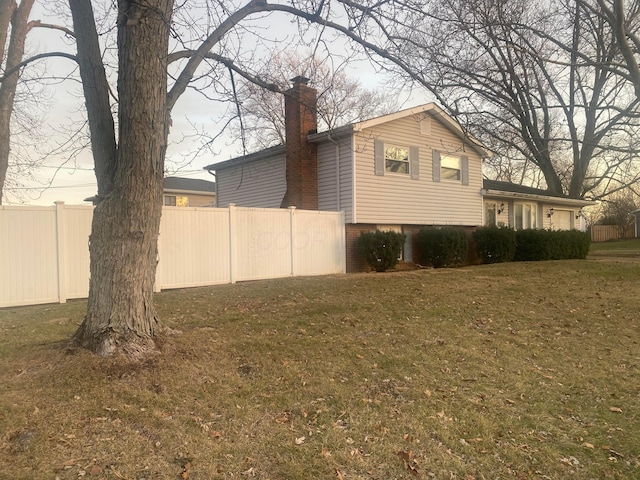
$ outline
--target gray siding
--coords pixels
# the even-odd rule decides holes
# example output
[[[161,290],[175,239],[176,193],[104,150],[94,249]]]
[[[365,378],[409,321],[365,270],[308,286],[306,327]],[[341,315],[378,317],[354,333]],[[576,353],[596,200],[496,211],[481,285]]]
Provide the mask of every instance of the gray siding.
[[[345,211],[347,224],[351,222],[352,214],[353,164],[353,151],[350,137],[343,137],[337,143],[327,142],[318,145],[318,192],[319,210],[328,210]],[[339,159],[339,167],[336,162],[337,155]]]
[[[456,225],[475,226],[482,225],[483,215],[481,157],[440,122],[434,119],[427,131],[421,130],[419,116],[410,116],[373,127],[357,134],[355,140],[356,170],[355,181],[357,186],[355,205],[356,223],[374,223],[436,225]],[[419,178],[415,179],[409,175],[384,172],[384,175],[375,175],[374,144],[375,140],[405,147],[417,147],[419,155]],[[468,157],[468,186],[461,181],[456,182],[444,180],[435,181],[433,167],[434,151]]]
[[[218,184],[218,207],[226,207],[231,203],[241,206],[250,207],[279,208],[286,191],[286,180],[285,159],[283,154],[282,156],[250,162],[216,171],[216,176]]]

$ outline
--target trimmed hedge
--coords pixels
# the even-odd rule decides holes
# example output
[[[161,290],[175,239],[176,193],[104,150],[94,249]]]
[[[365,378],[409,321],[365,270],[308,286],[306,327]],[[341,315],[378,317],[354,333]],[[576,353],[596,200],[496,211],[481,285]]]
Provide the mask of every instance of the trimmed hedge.
[[[406,234],[390,231],[377,231],[373,232],[362,232],[356,241],[355,246],[357,254],[364,258],[369,266],[378,272],[384,272],[393,267],[397,264],[406,238]]]
[[[436,268],[459,265],[464,264],[467,257],[468,243],[467,236],[464,230],[457,228],[446,227],[444,228],[426,228],[419,231],[416,236],[416,244],[419,255],[420,263],[425,264],[429,264]]]
[[[516,251],[516,234],[515,230],[509,228],[487,227],[481,227],[473,232],[473,237],[478,255],[485,264],[494,263],[508,262],[514,259]]]
[[[588,233],[575,230],[567,231],[557,231],[528,229],[516,231],[516,248],[515,261],[535,261],[552,260],[575,259],[585,259],[588,253],[591,241],[590,235]]]

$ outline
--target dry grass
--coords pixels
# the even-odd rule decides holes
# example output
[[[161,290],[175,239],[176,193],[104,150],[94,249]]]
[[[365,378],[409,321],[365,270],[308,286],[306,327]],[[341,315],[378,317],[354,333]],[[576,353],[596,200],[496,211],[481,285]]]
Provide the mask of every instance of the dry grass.
[[[81,320],[85,302],[0,310],[0,479],[75,479],[82,477],[113,479],[398,479],[405,478],[466,479],[621,479],[640,478],[640,263],[600,260],[509,264],[452,269],[278,280],[165,292],[156,298],[164,323],[182,334],[163,338],[161,353],[142,364],[65,352],[65,342]]]

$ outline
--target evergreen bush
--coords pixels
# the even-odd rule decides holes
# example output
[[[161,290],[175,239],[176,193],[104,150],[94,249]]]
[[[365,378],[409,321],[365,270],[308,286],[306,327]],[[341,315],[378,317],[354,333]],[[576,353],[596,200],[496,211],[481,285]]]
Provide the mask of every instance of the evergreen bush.
[[[588,233],[575,230],[567,231],[557,231],[528,229],[529,230],[521,230],[516,232],[516,249],[515,260],[520,261],[534,261],[553,260],[576,259],[583,259],[587,256],[591,240]]]
[[[481,227],[473,232],[473,240],[474,238],[477,254],[484,263],[496,263],[512,261],[514,259],[516,248],[516,234],[514,230],[509,228],[487,227]]]
[[[416,236],[416,242],[420,263],[425,264],[429,264],[436,268],[459,265],[464,264],[467,258],[468,244],[467,236],[464,230],[458,228],[445,227],[441,228],[426,228],[419,231]]]
[[[394,267],[398,262],[406,238],[406,234],[390,231],[376,231],[374,232],[362,232],[355,245],[356,252],[366,260],[367,264],[377,272],[384,272]]]

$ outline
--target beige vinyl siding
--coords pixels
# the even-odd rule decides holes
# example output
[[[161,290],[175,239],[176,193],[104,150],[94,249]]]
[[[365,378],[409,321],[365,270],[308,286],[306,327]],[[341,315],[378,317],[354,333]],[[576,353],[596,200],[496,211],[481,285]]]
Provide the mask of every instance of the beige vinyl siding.
[[[215,194],[196,194],[184,191],[172,190],[164,190],[164,196],[188,197],[188,207],[208,207],[215,206]]]
[[[335,142],[326,142],[318,145],[318,194],[319,210],[338,211],[345,211],[347,222],[351,222],[352,206],[352,177],[353,154],[350,137],[344,137]],[[335,162],[339,155],[339,166]]]
[[[208,207],[215,206],[215,195],[199,194],[187,194],[189,201],[189,207]]]
[[[454,225],[477,226],[482,225],[483,215],[481,160],[479,155],[439,121],[433,118],[427,134],[421,133],[420,116],[406,117],[371,128],[357,134],[355,141],[357,194],[355,202],[358,223],[374,223],[436,225]],[[419,147],[419,179],[412,179],[411,175],[397,174],[386,172],[382,175],[375,175],[374,146],[375,139],[395,145],[406,147]],[[437,182],[433,180],[433,150],[468,157],[469,173],[469,184],[444,180]]]
[[[231,203],[241,206],[248,207],[279,208],[286,191],[286,182],[285,159],[284,155],[276,157],[249,162],[215,171],[218,183],[218,207],[225,208]]]

